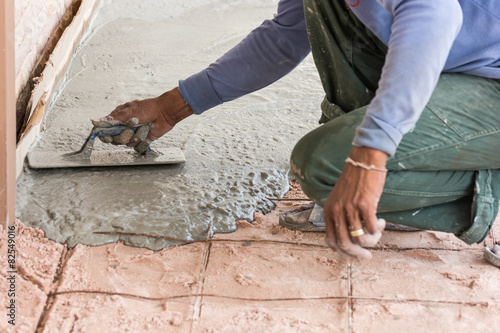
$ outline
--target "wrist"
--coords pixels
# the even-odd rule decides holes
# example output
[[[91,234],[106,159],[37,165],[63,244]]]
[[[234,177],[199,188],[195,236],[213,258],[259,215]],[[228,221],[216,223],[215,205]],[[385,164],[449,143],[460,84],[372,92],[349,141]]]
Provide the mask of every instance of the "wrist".
[[[367,165],[371,165],[377,168],[384,169],[386,165],[389,155],[386,153],[377,149],[366,147],[360,147],[354,146],[351,151],[349,155],[350,158],[355,161]]]
[[[185,101],[179,91],[178,86],[158,97],[159,102],[160,106],[160,111],[163,116],[168,123],[173,127],[179,122],[186,118],[194,113],[192,109],[189,104]]]

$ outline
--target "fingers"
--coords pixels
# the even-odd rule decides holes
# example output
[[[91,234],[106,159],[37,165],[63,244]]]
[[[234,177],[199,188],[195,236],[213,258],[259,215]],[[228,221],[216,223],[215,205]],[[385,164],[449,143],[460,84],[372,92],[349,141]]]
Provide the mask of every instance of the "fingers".
[[[365,233],[359,236],[351,236],[347,229],[345,221],[344,223],[335,223],[336,228],[325,235],[327,244],[330,247],[343,259],[350,259],[354,258],[363,259],[372,259],[372,253],[363,247],[371,247],[377,244],[382,234],[381,232],[374,234]]]
[[[327,244],[334,252],[340,259],[347,260],[351,259],[353,258],[349,255],[343,252],[337,245],[335,233],[335,229],[330,227],[327,223],[326,227],[325,236],[325,240]]]
[[[351,232],[357,230],[363,230],[363,227],[359,218],[356,219],[354,214],[350,215],[345,214],[340,205],[337,205],[325,210],[325,220],[331,222],[326,224],[325,238],[327,245],[333,249],[339,257],[345,260],[354,258],[367,259],[371,259],[371,253],[358,244],[356,243],[357,237],[351,236]],[[351,224],[347,224],[348,220],[355,221]]]
[[[114,118],[110,116],[106,116],[106,117],[94,119],[91,119],[91,121],[95,127],[108,127],[120,125],[122,124],[120,121],[112,119]]]
[[[135,100],[131,102],[126,103],[117,107],[108,115],[104,117],[95,119],[91,119],[94,126],[99,127],[107,127],[119,125],[124,125],[130,127],[136,127],[142,123],[151,122],[146,119],[138,119],[140,118],[144,118],[145,114],[143,111],[143,107],[144,101]]]
[[[370,207],[363,202],[362,204],[358,204],[357,211],[361,215],[363,224],[359,218],[355,219],[351,219],[349,222],[349,227],[355,230],[359,230],[359,228],[363,228],[364,233],[358,236],[352,237],[353,241],[363,247],[372,247],[376,245],[380,239],[385,226],[385,222],[379,223],[376,214],[376,206]]]
[[[377,219],[375,213],[369,215],[365,215],[364,219],[366,227],[366,233],[357,239],[357,243],[364,247],[372,247],[376,245],[380,239],[383,231],[385,227],[385,220],[381,219]]]
[[[351,257],[365,259],[371,259],[371,253],[356,243],[359,242],[361,245],[367,236],[366,233],[359,236],[352,236],[349,229],[355,229],[351,231],[363,230],[363,227],[359,218],[356,214],[350,215],[350,221],[348,221],[345,215],[339,213],[334,224],[337,237],[337,244],[340,249]]]
[[[377,177],[363,170],[354,168],[346,167],[331,192],[324,205],[324,216],[328,232],[326,236],[327,244],[335,251],[345,257],[351,258],[368,259],[372,257],[371,252],[365,248],[376,246],[381,237],[385,222],[377,219],[376,214],[378,202],[382,191],[385,178]]]
[[[139,153],[142,154],[144,154],[150,150],[149,145],[150,143],[148,139],[142,141],[133,148]]]
[[[144,141],[148,136],[148,134],[150,131],[150,125],[146,124],[137,129],[137,130],[131,139],[127,144],[128,146],[133,147],[137,146],[140,142]]]
[[[380,182],[381,186],[375,186],[373,191],[368,191],[372,194],[368,197],[364,197],[356,201],[356,208],[360,215],[362,220],[364,223],[365,233],[353,239],[355,242],[363,247],[372,247],[376,245],[380,239],[385,226],[385,221],[382,219],[377,219],[376,214],[379,199],[383,188],[383,184],[385,180],[385,175],[382,176]],[[357,225],[357,221],[351,221],[351,225]],[[378,173],[374,176],[380,175]]]
[[[150,140],[146,145],[162,136],[172,128],[164,118],[160,117],[161,114],[158,110],[158,102],[154,99],[129,102],[119,106],[107,116],[91,120],[94,126],[99,127],[108,127],[120,125],[124,125],[130,127],[139,127],[137,126],[148,124],[147,128],[140,128],[137,132],[126,144],[133,148],[146,139]],[[108,143],[110,138],[100,139]],[[121,138],[118,142],[125,142]],[[117,144],[116,139],[112,143]]]
[[[134,127],[138,126],[139,122],[138,118],[133,117],[124,121],[117,119],[110,115],[107,116],[102,118],[95,119],[91,119],[91,121],[95,127],[108,127],[120,125],[124,125],[130,127]]]
[[[347,226],[348,236],[344,236],[344,240],[349,245],[348,241],[352,239],[352,243],[358,244],[361,249],[355,248],[354,252],[355,251],[358,258],[370,259],[372,254],[368,251],[361,248],[364,247],[372,246],[372,235],[368,234],[364,224],[363,224],[358,212],[354,207],[348,205],[344,208],[349,212],[346,216],[345,222]]]
[[[129,143],[130,139],[131,140],[135,133],[134,130],[130,129],[125,129],[127,130],[122,131],[119,135],[113,136],[113,141],[112,143],[116,145],[123,145]]]
[[[111,136],[98,136],[98,137],[103,143],[107,143],[108,144],[113,142],[113,137]]]
[[[363,248],[372,247],[376,245],[380,239],[385,226],[385,221],[382,219],[377,219],[375,210],[367,212],[358,207],[349,213],[349,218],[345,219],[345,223],[341,223],[339,227],[338,238],[340,243],[344,243],[346,247],[352,247],[352,249],[347,250],[341,247],[345,252],[353,255],[358,258],[369,259],[372,257],[370,252]],[[343,231],[344,227],[342,225],[347,226],[349,237],[348,239]],[[360,210],[362,213],[363,220],[361,220],[358,213]],[[351,246],[350,240],[360,247]]]
[[[352,237],[353,241],[354,242],[364,248],[369,247],[373,247],[377,244],[380,239],[382,235],[382,231],[378,231],[374,233],[370,233],[366,232],[362,235],[360,236]]]
[[[151,126],[147,124],[140,127],[127,145],[133,147],[138,153],[143,154],[144,154],[150,150],[149,146],[151,141],[148,139],[148,135],[150,131]]]
[[[147,124],[135,129],[132,128],[123,130],[120,134],[113,136],[107,135],[103,135],[99,136],[100,140],[105,143],[110,143],[116,145],[125,145],[136,148],[134,149],[142,154],[149,151],[149,147],[150,141],[147,139],[150,128],[150,124]]]

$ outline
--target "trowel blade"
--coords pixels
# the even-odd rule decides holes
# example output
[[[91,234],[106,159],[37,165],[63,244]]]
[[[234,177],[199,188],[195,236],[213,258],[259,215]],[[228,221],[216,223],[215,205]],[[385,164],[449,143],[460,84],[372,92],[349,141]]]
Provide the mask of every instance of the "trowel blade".
[[[69,159],[63,155],[71,152],[37,152],[36,150],[27,154],[29,167],[34,169],[53,168],[88,167],[110,167],[123,166],[146,165],[173,164],[185,163],[186,161],[184,154],[179,148],[160,148],[154,150],[158,154],[148,153],[142,156],[133,150],[113,151],[93,151],[90,159],[86,158],[79,159],[75,158]]]

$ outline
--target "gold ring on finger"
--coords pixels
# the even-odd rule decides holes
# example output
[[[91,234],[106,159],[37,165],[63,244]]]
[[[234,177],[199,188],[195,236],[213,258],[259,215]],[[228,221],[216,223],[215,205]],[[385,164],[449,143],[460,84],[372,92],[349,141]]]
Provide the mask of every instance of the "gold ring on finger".
[[[350,231],[351,238],[352,237],[358,237],[364,234],[365,232],[363,228],[360,229],[352,231]]]

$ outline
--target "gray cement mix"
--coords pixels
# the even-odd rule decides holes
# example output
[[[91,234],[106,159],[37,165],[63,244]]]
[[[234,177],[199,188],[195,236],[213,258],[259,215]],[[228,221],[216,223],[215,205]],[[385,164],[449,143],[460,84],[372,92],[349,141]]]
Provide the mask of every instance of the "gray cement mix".
[[[97,245],[122,240],[125,244],[157,250],[175,243],[138,236],[95,235],[94,231],[113,231],[155,234],[190,240],[204,239],[210,227],[214,233],[233,232],[236,228],[235,219],[253,220],[254,211],[267,212],[274,204],[265,197],[280,197],[288,190],[289,156],[294,145],[304,134],[316,127],[320,114],[319,105],[323,95],[321,85],[310,55],[295,71],[276,83],[260,91],[210,110],[199,116],[192,116],[176,126],[174,130],[152,144],[153,148],[180,147],[188,160],[185,164],[168,166],[112,167],[72,169],[31,170],[27,168],[18,181],[18,218],[31,227],[41,228],[50,239],[73,246],[79,243]],[[161,1],[103,0],[84,39],[78,49],[46,117],[43,131],[31,150],[53,152],[79,149],[91,127],[89,119],[106,115],[118,105],[134,99],[142,99],[156,96],[176,86],[178,81],[202,69],[236,44],[248,33],[276,11],[276,1],[256,0],[235,1],[223,0]],[[105,145],[98,142],[95,150],[122,150],[128,148]]]

